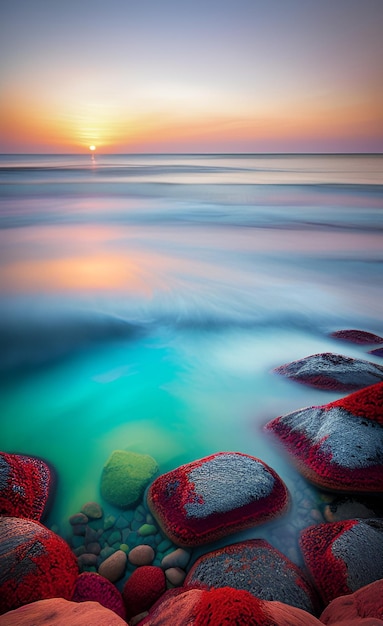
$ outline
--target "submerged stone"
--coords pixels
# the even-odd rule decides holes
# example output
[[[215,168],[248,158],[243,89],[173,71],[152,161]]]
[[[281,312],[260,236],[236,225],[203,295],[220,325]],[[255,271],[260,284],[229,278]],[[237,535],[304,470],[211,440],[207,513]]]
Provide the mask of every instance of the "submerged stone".
[[[123,509],[135,506],[143,496],[145,489],[158,470],[158,466],[155,460],[149,455],[138,454],[130,451],[116,450],[112,454],[106,463],[102,471],[100,487],[102,496],[107,502]]]
[[[147,497],[149,507],[162,530],[177,546],[191,547],[201,545],[233,533],[267,521],[285,511],[288,504],[288,490],[276,472],[259,459],[245,454],[233,452],[221,452],[179,467],[157,478],[149,488]]]
[[[367,345],[383,343],[383,338],[373,333],[361,330],[353,329],[348,329],[331,332],[330,336],[334,338],[344,340],[353,343],[363,345]]]
[[[310,481],[322,488],[336,491],[365,492],[383,492],[383,383],[378,383],[326,405],[306,408],[277,418],[268,423],[265,428],[277,436],[290,454],[299,471]]]

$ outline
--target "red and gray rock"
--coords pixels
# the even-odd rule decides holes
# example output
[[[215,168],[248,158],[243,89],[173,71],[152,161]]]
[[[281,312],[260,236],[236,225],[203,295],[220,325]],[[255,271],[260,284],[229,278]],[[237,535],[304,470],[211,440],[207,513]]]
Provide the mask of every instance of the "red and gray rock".
[[[354,391],[374,384],[383,381],[383,366],[365,360],[353,358],[331,353],[321,353],[308,356],[302,359],[285,364],[274,369],[275,372],[299,383],[305,384],[320,389],[334,391]]]
[[[267,521],[284,512],[288,505],[288,490],[276,472],[262,461],[252,456],[235,452],[221,452],[179,467],[157,478],[149,488],[147,497],[149,508],[164,533],[177,545],[184,547],[191,547],[205,544],[233,533]]]
[[[0,588],[0,614],[38,600],[55,597],[71,599],[78,574],[77,559],[64,540],[38,522],[14,517],[0,517],[0,559],[1,565]]]
[[[363,389],[338,400],[324,405],[305,408],[274,419],[266,425],[265,429],[276,435],[290,454],[299,471],[310,481],[321,488],[352,493],[360,492],[383,493],[383,382]]]
[[[48,503],[53,491],[54,481],[52,470],[42,459],[18,454],[11,454],[0,452],[0,515],[6,515],[14,517],[20,517],[39,521],[47,511]]]
[[[318,597],[301,570],[286,557],[266,541],[261,539],[253,539],[232,544],[201,556],[192,566],[185,580],[184,587],[218,588],[223,587],[229,587],[249,592],[255,597],[262,600],[275,600],[289,605],[294,606],[315,614],[319,608]]]
[[[325,524],[309,527],[301,533],[300,543],[305,562],[325,604],[341,595],[350,594],[363,587],[383,577],[383,519],[356,519]]]

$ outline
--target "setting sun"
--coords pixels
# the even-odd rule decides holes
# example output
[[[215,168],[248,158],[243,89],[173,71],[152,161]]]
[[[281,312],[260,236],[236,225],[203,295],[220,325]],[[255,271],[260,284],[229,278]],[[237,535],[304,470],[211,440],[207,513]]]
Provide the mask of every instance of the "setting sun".
[[[89,145],[89,149],[90,151],[94,151],[96,150],[96,146],[95,145],[91,145],[90,147]]]

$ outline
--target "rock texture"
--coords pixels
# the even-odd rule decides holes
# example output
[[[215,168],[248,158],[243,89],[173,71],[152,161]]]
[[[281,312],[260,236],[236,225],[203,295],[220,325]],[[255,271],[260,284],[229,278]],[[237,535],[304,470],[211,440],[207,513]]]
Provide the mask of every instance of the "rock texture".
[[[0,515],[26,518],[40,521],[45,513],[52,490],[54,481],[52,472],[48,465],[40,459],[29,456],[0,452]]]
[[[128,619],[149,609],[164,593],[166,589],[166,580],[164,572],[160,567],[152,566],[142,566],[135,570],[125,584],[123,590],[123,596],[126,608]]]
[[[300,542],[305,561],[317,588],[326,604],[338,596],[352,593],[357,590],[383,577],[383,520],[376,519],[364,520],[349,520],[313,526],[302,532]]]
[[[1,517],[0,522],[0,559],[1,565],[0,588],[0,614],[28,603],[43,599],[55,597],[71,599],[78,574],[77,559],[64,540],[38,522],[30,520],[11,517]]]
[[[288,504],[288,495],[287,488],[274,470],[257,458],[244,454],[233,452],[221,452],[179,467],[157,478],[149,488],[147,497],[148,505],[162,530],[174,543],[182,547],[202,545],[232,533],[264,522],[283,512]]]
[[[383,381],[383,366],[365,360],[352,358],[341,355],[330,353],[322,353],[309,356],[299,360],[291,362],[275,368],[275,372],[297,382],[321,389],[335,391],[354,391],[374,384]]]
[[[276,435],[287,449],[297,467],[306,478],[321,488],[338,491],[383,493],[383,383],[378,383],[323,406],[305,408],[277,418],[268,423],[265,428]]]
[[[102,606],[97,602],[92,602],[88,601],[79,603],[68,601],[62,598],[54,598],[37,601],[26,605],[0,616],[0,626],[89,626],[93,625],[100,626],[126,626],[126,622],[110,610]]]
[[[107,502],[123,509],[131,507],[137,504],[142,497],[145,489],[156,473],[158,469],[157,463],[151,456],[139,454],[129,451],[115,450],[106,463],[102,471],[100,487],[102,496]]]
[[[313,589],[299,568],[266,541],[259,539],[254,539],[236,543],[203,555],[192,566],[185,580],[184,586],[199,586],[210,588],[230,587],[247,591],[257,598],[263,600],[276,600],[305,610],[311,613],[316,613],[319,607],[318,600]]]

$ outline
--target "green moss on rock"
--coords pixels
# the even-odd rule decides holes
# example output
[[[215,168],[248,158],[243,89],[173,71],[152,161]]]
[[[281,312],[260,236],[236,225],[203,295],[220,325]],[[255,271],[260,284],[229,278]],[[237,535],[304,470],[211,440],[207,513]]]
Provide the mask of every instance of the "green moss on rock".
[[[158,466],[155,460],[149,455],[144,455],[128,451],[115,450],[111,455],[105,465],[102,472],[100,485],[102,497],[108,502],[113,505],[123,509],[129,508],[134,506],[140,501],[147,486],[158,470]]]

